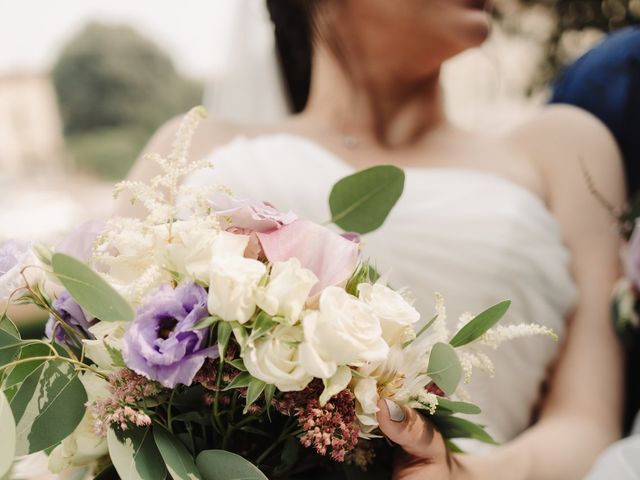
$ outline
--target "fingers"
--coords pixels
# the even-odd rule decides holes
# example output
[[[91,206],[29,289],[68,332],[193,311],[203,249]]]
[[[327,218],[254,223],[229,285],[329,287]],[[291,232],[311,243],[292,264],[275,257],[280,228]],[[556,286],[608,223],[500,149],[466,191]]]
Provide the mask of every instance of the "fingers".
[[[381,430],[389,439],[400,446],[409,455],[435,463],[447,462],[447,450],[442,435],[435,429],[433,425],[414,410],[387,400],[381,400],[378,405],[379,409],[377,416]]]

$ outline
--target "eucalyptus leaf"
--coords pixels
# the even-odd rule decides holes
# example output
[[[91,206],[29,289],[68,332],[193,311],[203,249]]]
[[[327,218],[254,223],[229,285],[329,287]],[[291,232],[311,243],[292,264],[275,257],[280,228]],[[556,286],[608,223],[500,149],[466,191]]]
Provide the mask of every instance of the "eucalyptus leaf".
[[[26,378],[34,372],[37,368],[43,364],[46,360],[36,360],[19,364],[13,367],[3,384],[3,389],[7,389],[21,385]],[[21,348],[19,358],[21,360],[36,357],[44,357],[50,355],[51,351],[46,345],[40,344],[27,344]]]
[[[16,449],[16,427],[13,415],[7,399],[2,391],[0,391],[0,433],[2,436],[0,452],[0,479],[11,469],[15,455]]]
[[[0,318],[0,369],[14,360],[19,354],[22,342],[17,328],[5,313]]]
[[[511,301],[503,301],[493,306],[476,316],[457,333],[450,342],[453,347],[457,348],[472,342],[476,340],[486,333],[491,328],[504,316],[511,304]]]
[[[147,428],[132,428],[124,432],[110,428],[107,434],[107,441],[111,460],[119,476],[123,480],[161,480],[166,477],[167,471],[162,457],[156,446],[151,427]]]
[[[52,265],[54,273],[76,302],[95,317],[103,321],[132,321],[135,317],[135,312],[129,303],[105,280],[96,272],[79,260],[61,253],[55,253],[52,258]]]
[[[193,457],[184,444],[169,432],[161,426],[155,425],[153,428],[153,433],[156,445],[164,461],[169,473],[174,480],[201,480],[201,476],[197,468]]]
[[[46,449],[60,442],[74,431],[84,416],[87,399],[87,395],[76,371],[68,362],[61,360],[49,360],[39,366],[28,376],[23,381],[10,403],[17,426],[17,438],[16,455],[25,455]]]
[[[196,459],[196,464],[200,471],[204,480],[268,480],[268,478],[254,465],[242,457],[234,453],[222,450],[207,450],[200,453]]]
[[[481,414],[481,409],[477,405],[467,402],[455,401],[440,397],[438,397],[438,405],[436,413],[446,414],[448,415],[456,413],[471,415]]]
[[[389,165],[373,166],[342,179],[334,185],[330,195],[329,202],[332,217],[331,221],[345,230],[364,234],[375,230],[381,226],[402,194],[404,187],[405,174],[399,167]]]
[[[493,438],[487,433],[484,426],[456,416],[444,416],[440,417],[430,417],[444,437],[447,439],[464,438],[469,438],[490,444],[497,444]]]
[[[17,338],[21,338],[18,327],[11,320],[5,311],[4,313],[0,314],[0,330],[4,331],[8,333]]]
[[[448,344],[439,342],[434,345],[430,354],[427,374],[441,390],[448,395],[452,395],[456,390],[462,378],[463,371],[457,354],[452,346]]]

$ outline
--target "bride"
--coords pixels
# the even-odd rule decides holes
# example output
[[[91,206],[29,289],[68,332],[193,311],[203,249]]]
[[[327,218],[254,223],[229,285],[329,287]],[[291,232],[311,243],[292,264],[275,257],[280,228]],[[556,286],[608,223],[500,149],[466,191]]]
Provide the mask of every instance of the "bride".
[[[604,197],[621,206],[624,196],[620,159],[613,138],[597,120],[577,109],[560,106],[545,108],[517,128],[497,136],[480,135],[454,128],[445,118],[438,74],[445,60],[486,40],[491,23],[482,0],[274,0],[269,3],[281,45],[288,39],[303,52],[301,64],[284,55],[291,85],[304,85],[294,92],[294,105],[302,111],[276,126],[226,124],[211,118],[197,131],[192,150],[193,158],[211,157],[215,168],[198,172],[187,181],[194,185],[218,183],[230,186],[237,195],[264,199],[320,222],[330,218],[325,202],[332,183],[353,171],[377,164],[396,164],[408,173],[405,193],[383,228],[365,238],[366,251],[383,271],[393,267],[393,284],[409,286],[425,319],[430,317],[432,291],[443,292],[453,319],[465,309],[478,311],[507,297],[514,301],[507,322],[537,322],[551,327],[561,336],[558,344],[547,339],[521,340],[490,354],[496,366],[496,379],[477,378],[468,388],[471,398],[483,407],[482,420],[502,446],[483,453],[471,444],[466,455],[448,453],[439,434],[417,414],[394,405],[380,404],[380,423],[386,434],[407,452],[397,463],[396,479],[417,479],[566,480],[582,478],[598,454],[620,435],[622,359],[608,318],[609,291],[618,274],[618,236],[607,214],[589,191],[583,169],[588,170]],[[160,129],[147,146],[148,152],[168,151],[178,124],[173,120]],[[145,179],[155,174],[155,167],[141,160],[130,174],[133,179]],[[309,87],[307,92],[304,46],[313,44]],[[127,204],[124,199],[120,213],[135,214]]]

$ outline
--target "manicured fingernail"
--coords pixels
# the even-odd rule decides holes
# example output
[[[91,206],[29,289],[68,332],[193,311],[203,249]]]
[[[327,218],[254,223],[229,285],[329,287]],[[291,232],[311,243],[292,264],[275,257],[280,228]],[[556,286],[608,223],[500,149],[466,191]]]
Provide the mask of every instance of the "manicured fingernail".
[[[385,399],[385,402],[389,411],[389,415],[391,420],[395,422],[403,422],[405,419],[405,413],[401,406],[389,399]]]

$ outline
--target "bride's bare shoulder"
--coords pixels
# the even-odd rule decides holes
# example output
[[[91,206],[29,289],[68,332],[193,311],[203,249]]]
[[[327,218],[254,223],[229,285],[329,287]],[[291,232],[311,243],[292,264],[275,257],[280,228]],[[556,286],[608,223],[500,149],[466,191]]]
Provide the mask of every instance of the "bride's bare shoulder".
[[[259,126],[243,125],[208,117],[201,121],[193,136],[190,151],[190,158],[195,161],[208,155],[217,147],[223,146],[238,136],[252,136],[267,132],[265,128]],[[158,129],[145,146],[128,175],[127,180],[146,181],[155,176],[160,172],[158,164],[145,158],[146,153],[156,153],[164,156],[170,152],[178,130],[184,115],[179,115],[167,121]],[[139,208],[131,206],[130,200],[124,193],[115,205],[115,213],[119,215],[136,216],[142,213]]]
[[[615,199],[623,199],[623,170],[621,156],[614,137],[603,123],[589,112],[569,105],[552,105],[540,109],[507,134],[507,140],[528,158],[545,178],[549,191],[546,195],[552,195],[554,189],[569,190],[573,187],[582,190],[585,182],[585,169],[593,178],[597,178],[600,186],[612,194]]]

